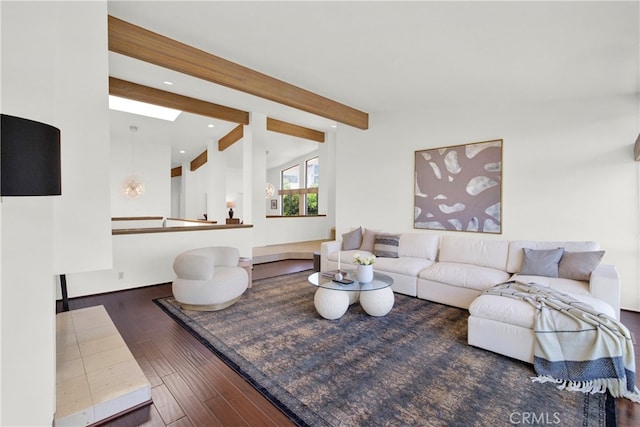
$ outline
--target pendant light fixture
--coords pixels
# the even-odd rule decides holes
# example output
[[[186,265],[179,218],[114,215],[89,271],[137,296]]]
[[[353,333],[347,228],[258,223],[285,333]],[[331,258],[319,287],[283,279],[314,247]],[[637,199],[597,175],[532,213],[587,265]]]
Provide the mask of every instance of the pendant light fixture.
[[[132,200],[140,198],[145,193],[145,185],[143,180],[139,176],[135,174],[135,138],[134,136],[138,129],[137,126],[132,125],[128,128],[132,134],[131,141],[131,174],[125,178],[122,187],[122,192],[125,197]]]
[[[272,183],[267,182],[266,185],[265,191],[265,195],[267,199],[272,197],[275,193],[275,188]]]

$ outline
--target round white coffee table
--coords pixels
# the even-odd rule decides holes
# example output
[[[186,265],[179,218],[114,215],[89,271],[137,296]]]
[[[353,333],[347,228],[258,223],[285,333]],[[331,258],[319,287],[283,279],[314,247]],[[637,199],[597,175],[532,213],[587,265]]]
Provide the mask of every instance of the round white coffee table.
[[[334,281],[329,277],[324,276],[323,273],[312,273],[308,279],[311,284],[317,288],[314,298],[314,304],[317,311],[323,318],[332,320],[341,318],[346,312],[349,306],[359,300],[361,306],[366,313],[372,316],[384,316],[389,313],[394,304],[394,296],[391,286],[394,280],[386,274],[374,272],[373,282],[365,283],[358,283],[355,272],[347,272],[344,277],[354,281],[350,284],[344,284]]]

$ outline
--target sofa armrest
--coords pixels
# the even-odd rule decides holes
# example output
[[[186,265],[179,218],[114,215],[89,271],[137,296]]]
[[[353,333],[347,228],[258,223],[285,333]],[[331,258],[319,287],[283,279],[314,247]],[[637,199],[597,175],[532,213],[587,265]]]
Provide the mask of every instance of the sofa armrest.
[[[616,314],[617,320],[620,320],[620,305],[621,283],[619,274],[614,265],[600,264],[591,274],[589,285],[590,294],[594,297],[604,301],[611,305]]]
[[[335,252],[340,251],[342,246],[342,242],[337,240],[332,241],[321,242],[321,266],[320,271],[328,271],[328,255]]]

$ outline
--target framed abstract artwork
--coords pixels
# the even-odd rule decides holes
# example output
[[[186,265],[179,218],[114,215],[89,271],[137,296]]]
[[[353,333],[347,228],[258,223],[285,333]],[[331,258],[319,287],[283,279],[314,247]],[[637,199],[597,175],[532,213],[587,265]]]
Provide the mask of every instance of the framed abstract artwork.
[[[502,145],[503,141],[501,139],[462,145],[415,151],[414,227],[414,228],[488,233],[501,234],[502,162]]]

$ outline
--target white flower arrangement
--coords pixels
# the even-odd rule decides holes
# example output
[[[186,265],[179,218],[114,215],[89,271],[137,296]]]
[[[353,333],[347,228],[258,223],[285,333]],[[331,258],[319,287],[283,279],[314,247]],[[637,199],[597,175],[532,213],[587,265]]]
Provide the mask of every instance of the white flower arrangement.
[[[356,264],[363,265],[372,265],[375,263],[375,259],[376,259],[375,255],[371,255],[366,257],[361,257],[359,253],[356,253],[353,258],[353,262]]]

